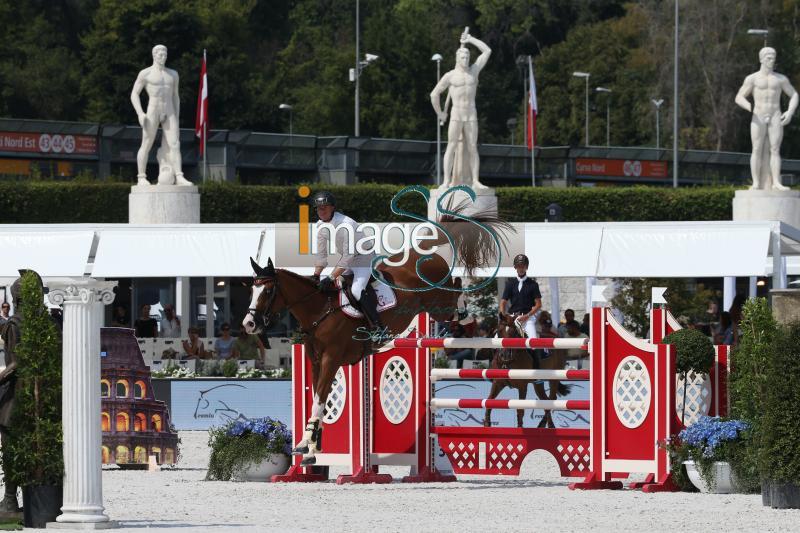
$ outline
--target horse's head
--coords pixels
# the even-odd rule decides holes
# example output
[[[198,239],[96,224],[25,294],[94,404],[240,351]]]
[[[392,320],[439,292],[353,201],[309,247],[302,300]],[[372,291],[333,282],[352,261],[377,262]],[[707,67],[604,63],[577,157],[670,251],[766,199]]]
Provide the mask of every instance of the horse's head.
[[[266,267],[260,267],[251,257],[251,264],[254,270],[254,281],[251,291],[251,300],[247,314],[243,320],[242,325],[248,334],[258,334],[270,324],[274,316],[282,310],[286,304],[280,288],[277,272],[270,258]]]
[[[519,326],[515,319],[516,317],[510,314],[500,312],[498,318],[497,333],[499,338],[515,338],[523,336]]]

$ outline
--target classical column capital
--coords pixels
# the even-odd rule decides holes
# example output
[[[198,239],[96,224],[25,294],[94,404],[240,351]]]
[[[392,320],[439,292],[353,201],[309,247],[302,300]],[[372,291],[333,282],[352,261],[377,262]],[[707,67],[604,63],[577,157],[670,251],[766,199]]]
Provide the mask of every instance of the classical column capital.
[[[78,279],[49,286],[50,290],[47,296],[50,303],[54,305],[62,305],[65,303],[80,303],[84,304],[95,303],[101,303],[104,305],[110,305],[114,300],[114,294],[113,290],[117,283],[116,281],[100,281],[89,278],[84,279]]]

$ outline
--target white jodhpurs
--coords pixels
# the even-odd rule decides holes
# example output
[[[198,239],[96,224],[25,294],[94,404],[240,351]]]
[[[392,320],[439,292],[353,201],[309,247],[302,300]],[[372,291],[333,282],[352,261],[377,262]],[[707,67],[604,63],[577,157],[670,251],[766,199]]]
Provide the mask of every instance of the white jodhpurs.
[[[366,267],[356,267],[351,269],[353,273],[353,280],[351,289],[353,295],[356,300],[360,301],[363,291],[366,287],[371,275],[371,269]]]
[[[536,325],[536,317],[532,316],[525,321],[523,325],[523,329],[527,338],[538,338],[538,336],[535,325]]]

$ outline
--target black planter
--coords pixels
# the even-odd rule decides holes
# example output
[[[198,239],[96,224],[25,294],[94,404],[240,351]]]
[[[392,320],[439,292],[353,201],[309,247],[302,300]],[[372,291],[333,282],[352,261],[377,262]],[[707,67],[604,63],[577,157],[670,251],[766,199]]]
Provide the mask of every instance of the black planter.
[[[800,509],[800,486],[793,483],[777,483],[773,482],[771,485],[771,507],[779,509]]]
[[[768,480],[762,480],[761,484],[762,506],[771,506],[771,482]]]
[[[45,528],[48,522],[55,522],[57,516],[61,515],[61,508],[63,504],[63,487],[50,485],[23,486],[23,518],[25,527],[40,528]]]

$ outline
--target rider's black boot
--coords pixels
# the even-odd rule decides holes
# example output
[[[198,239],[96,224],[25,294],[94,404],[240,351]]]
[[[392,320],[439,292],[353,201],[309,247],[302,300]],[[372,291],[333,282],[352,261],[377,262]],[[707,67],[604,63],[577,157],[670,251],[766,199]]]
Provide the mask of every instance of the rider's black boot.
[[[373,287],[368,285],[362,293],[360,304],[361,309],[368,323],[369,327],[372,332],[378,332],[382,334],[384,327],[381,321],[377,308],[378,303],[376,293]]]

